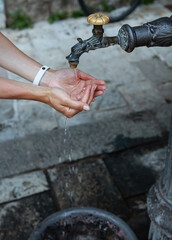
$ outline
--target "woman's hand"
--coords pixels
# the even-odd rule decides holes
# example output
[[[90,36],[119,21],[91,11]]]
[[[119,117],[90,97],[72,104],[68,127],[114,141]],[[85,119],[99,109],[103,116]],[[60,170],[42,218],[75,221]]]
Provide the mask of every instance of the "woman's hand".
[[[95,93],[94,91],[93,102],[95,97],[102,95],[106,89],[105,82],[83,72],[77,69],[69,69],[65,68],[67,69],[61,69],[57,71],[52,70],[48,70],[45,74],[40,83],[41,86],[56,87],[63,89],[72,99],[77,100],[81,100],[84,95],[84,91],[87,86],[90,85],[96,85],[97,87]]]
[[[63,89],[55,87],[55,88],[46,87],[31,85],[33,84],[23,83],[21,82],[0,77],[0,99],[18,99],[33,100],[42,102],[52,107],[56,110],[63,114],[67,117],[70,118],[82,111],[87,111],[89,110],[89,106],[93,98],[95,92],[96,86],[95,84],[86,86],[85,90],[82,97],[80,101],[71,99],[71,98],[68,93],[66,93]]]
[[[60,112],[64,115],[69,118],[73,117],[73,116],[82,111],[87,111],[89,110],[89,106],[93,98],[97,86],[93,84],[94,85],[90,85],[86,86],[85,90],[81,99],[79,100],[75,100],[70,97],[68,93],[66,93],[63,89],[54,87],[55,88],[49,88],[50,91],[48,95],[48,100],[46,97],[46,100],[44,102],[52,107],[59,112]]]

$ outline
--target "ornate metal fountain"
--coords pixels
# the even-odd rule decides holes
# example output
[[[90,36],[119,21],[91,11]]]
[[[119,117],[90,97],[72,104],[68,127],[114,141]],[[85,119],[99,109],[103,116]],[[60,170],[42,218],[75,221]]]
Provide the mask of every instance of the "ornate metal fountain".
[[[67,58],[71,67],[72,68],[76,68],[79,63],[79,59],[82,54],[91,50],[95,50],[101,48],[112,46],[117,44],[121,46],[121,48],[127,52],[131,52],[137,47],[143,46],[152,47],[157,46],[164,47],[168,47],[172,45],[172,17],[166,17],[160,18],[154,21],[146,23],[141,26],[132,27],[126,24],[122,26],[119,31],[117,36],[107,37],[103,37],[104,30],[103,29],[103,25],[109,22],[109,20],[107,16],[103,14],[93,14],[88,17],[88,22],[93,25],[93,36],[86,40],[82,40],[81,38],[78,38],[78,43],[71,48],[71,53]],[[150,189],[148,197],[148,211],[151,221],[149,237],[150,240],[172,240],[172,120],[171,122],[169,144],[168,148],[166,161],[165,168],[163,172],[158,180],[154,186]]]

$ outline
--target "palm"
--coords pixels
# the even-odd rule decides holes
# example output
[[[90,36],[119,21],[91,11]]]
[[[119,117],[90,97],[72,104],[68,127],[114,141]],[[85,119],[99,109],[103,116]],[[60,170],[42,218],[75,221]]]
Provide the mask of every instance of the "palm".
[[[86,87],[86,86],[94,84],[97,85],[97,88],[95,92],[94,97],[101,95],[102,95],[104,90],[106,89],[104,81],[100,80],[97,79],[87,74],[82,72],[79,70],[66,69],[62,69],[56,72],[56,79],[52,79],[50,83],[50,87],[59,87],[63,89],[64,91],[70,95],[72,99],[76,100],[80,100],[84,94],[84,90]]]

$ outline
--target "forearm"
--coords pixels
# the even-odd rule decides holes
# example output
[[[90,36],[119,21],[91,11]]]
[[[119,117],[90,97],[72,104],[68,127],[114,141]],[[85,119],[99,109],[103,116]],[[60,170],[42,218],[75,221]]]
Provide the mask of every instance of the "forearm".
[[[0,66],[24,78],[30,81],[33,81],[37,73],[42,65],[23,53],[22,51],[21,51],[11,42],[1,33],[0,34]]]
[[[43,102],[45,103],[49,100],[47,100],[49,92],[49,89],[47,88],[42,87],[38,86],[33,86],[35,85],[20,82],[8,79],[2,78],[0,78],[0,99],[20,99],[33,100]]]

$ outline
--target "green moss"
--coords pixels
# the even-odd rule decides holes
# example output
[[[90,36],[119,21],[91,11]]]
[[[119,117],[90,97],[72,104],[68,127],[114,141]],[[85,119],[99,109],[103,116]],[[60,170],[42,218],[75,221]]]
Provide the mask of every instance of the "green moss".
[[[33,25],[30,17],[25,13],[23,9],[18,9],[17,11],[12,14],[8,14],[8,18],[7,27],[14,29],[17,29],[21,30],[25,28],[29,28],[33,27]]]
[[[149,4],[154,3],[154,0],[142,0],[141,3],[142,4],[148,5]]]
[[[115,6],[113,5],[109,5],[107,1],[102,1],[101,4],[103,8],[103,11],[108,12],[110,12],[114,10],[115,8]]]
[[[158,55],[153,55],[153,57],[151,58],[156,59],[160,59]]]
[[[86,15],[85,14],[81,9],[77,9],[79,10],[73,10],[72,13],[72,17],[74,18],[78,18]]]
[[[49,23],[53,23],[53,22],[65,19],[69,16],[68,15],[67,11],[64,10],[60,12],[58,11],[57,11],[53,13],[49,16],[48,21]]]

